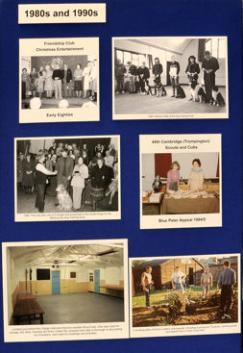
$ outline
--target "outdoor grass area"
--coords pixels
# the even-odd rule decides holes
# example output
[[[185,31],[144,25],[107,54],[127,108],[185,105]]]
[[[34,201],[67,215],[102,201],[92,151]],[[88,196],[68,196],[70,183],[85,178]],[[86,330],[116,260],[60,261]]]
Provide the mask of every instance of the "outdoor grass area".
[[[220,310],[220,290],[215,287],[211,289],[207,297],[208,298],[203,298],[203,293],[201,287],[192,286],[194,287],[186,288],[184,293],[174,290],[160,290],[152,291],[150,299],[151,307],[147,308],[145,305],[145,298],[144,293],[139,293],[132,297],[133,327],[163,326],[172,325],[184,325],[207,324],[238,322],[238,299],[237,290],[234,289],[232,304],[230,310],[230,319],[222,319],[222,313]]]
[[[169,295],[173,292],[175,292],[170,289],[166,289],[162,290],[156,290],[151,292],[151,297],[150,295],[151,301],[151,306],[156,305],[161,305],[167,303]],[[201,287],[197,286],[193,286],[189,288],[186,288],[185,291],[184,296],[193,299],[193,298],[198,299],[202,297],[202,291]],[[145,297],[143,292],[136,294],[133,298],[133,308],[137,308],[142,307],[145,305]],[[217,287],[212,287],[209,294],[212,295],[216,293],[217,291]]]

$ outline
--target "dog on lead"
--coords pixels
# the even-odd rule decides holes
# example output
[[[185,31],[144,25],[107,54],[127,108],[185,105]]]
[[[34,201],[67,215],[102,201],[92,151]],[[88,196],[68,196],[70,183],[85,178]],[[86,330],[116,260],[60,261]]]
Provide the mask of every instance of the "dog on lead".
[[[196,102],[205,103],[206,101],[206,94],[202,86],[196,81],[192,81],[191,84],[191,96],[193,101]]]
[[[161,82],[161,81],[160,77],[155,77],[154,81],[155,87],[155,93],[157,97],[162,97],[167,95],[167,94],[166,90]]]
[[[63,184],[59,184],[56,190],[57,192],[58,208],[63,211],[71,211],[72,209],[72,200],[66,189]]]

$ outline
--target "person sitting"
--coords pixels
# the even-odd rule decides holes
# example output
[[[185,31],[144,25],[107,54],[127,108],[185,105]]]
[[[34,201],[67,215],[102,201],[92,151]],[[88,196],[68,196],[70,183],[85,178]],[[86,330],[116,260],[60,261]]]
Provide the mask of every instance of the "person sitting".
[[[160,181],[160,176],[158,175],[156,175],[154,181],[152,185],[153,191],[155,193],[157,193],[161,192],[162,184],[161,179]]]

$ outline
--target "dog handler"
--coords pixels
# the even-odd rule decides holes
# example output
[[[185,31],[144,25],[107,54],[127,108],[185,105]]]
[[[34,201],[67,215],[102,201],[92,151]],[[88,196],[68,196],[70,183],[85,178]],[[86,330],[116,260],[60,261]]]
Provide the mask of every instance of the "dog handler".
[[[47,176],[53,176],[57,174],[57,171],[51,172],[53,171],[48,170],[44,165],[45,160],[45,156],[46,155],[42,154],[38,157],[38,162],[35,168],[36,170],[35,184],[36,188],[36,196],[35,207],[40,211],[38,212],[43,212],[44,210],[45,191],[47,182]]]

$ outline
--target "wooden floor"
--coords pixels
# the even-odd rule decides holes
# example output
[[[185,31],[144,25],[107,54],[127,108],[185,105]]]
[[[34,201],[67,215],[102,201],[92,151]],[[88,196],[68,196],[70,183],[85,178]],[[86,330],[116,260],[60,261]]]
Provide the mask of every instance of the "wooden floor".
[[[190,90],[188,86],[182,86],[186,94],[186,98],[182,99],[178,99],[171,97],[172,93],[171,87],[166,88],[167,92],[167,96],[163,97],[149,96],[140,95],[139,93],[133,94],[115,95],[115,103],[114,101],[115,114],[172,114],[206,114],[223,113],[226,111],[226,107],[216,107],[208,104],[200,103],[189,101],[190,95]],[[225,89],[220,89],[220,91],[225,98]]]

